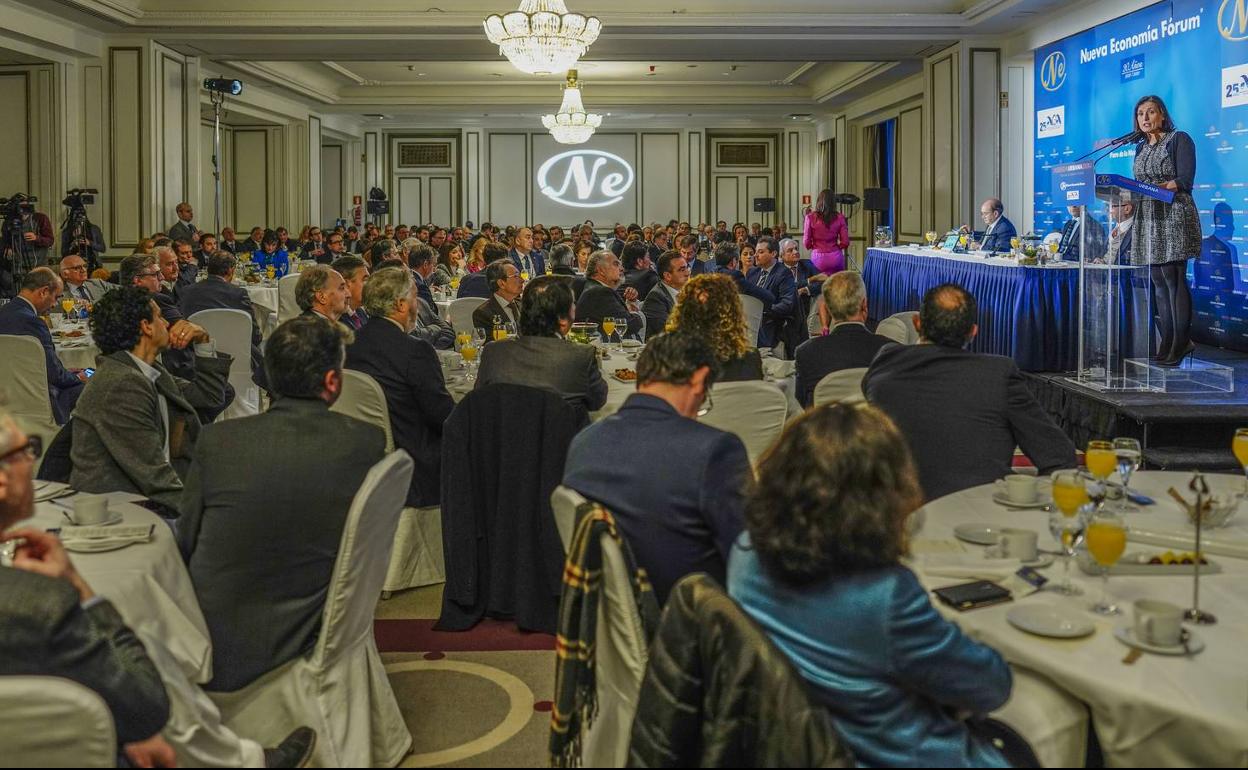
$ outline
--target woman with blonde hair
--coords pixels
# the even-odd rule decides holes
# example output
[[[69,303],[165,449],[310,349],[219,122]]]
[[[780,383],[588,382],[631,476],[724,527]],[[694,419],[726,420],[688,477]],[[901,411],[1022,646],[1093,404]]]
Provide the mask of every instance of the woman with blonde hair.
[[[482,271],[486,264],[484,253],[485,247],[492,241],[484,236],[476,239],[472,244],[467,262],[465,266],[469,273],[474,273]]]
[[[678,294],[675,307],[669,317],[666,330],[686,332],[708,341],[722,367],[718,382],[762,380],[764,376],[760,353],[748,342],[745,316],[735,282],[725,274],[701,274],[690,279]]]

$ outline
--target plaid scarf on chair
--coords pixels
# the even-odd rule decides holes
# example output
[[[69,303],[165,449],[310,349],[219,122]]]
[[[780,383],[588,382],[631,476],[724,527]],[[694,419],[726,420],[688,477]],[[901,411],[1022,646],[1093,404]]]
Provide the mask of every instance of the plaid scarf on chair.
[[[550,744],[551,765],[555,767],[579,766],[581,759],[581,739],[597,715],[595,657],[598,611],[603,585],[603,563],[601,536],[608,535],[619,545],[630,573],[633,592],[648,645],[658,625],[659,609],[645,570],[638,567],[630,547],[621,535],[611,514],[599,504],[591,502],[579,506],[577,513],[577,523],[565,564],[556,644],[557,662],[554,706],[552,712]]]

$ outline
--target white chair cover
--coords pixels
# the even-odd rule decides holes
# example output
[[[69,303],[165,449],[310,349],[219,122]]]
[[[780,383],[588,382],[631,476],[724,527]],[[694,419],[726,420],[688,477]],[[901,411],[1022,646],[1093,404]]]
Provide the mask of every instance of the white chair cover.
[[[412,741],[377,650],[373,632],[376,598],[381,592],[396,527],[408,490],[413,464],[406,452],[396,450],[371,469],[357,493],[349,511],[324,610],[321,634],[313,650],[236,692],[211,694],[231,729],[266,746],[274,746],[299,725],[309,725],[318,732],[313,767],[393,767],[407,754]]]
[[[488,300],[477,297],[464,297],[453,300],[449,305],[448,314],[449,320],[456,333],[465,332],[471,333],[473,328],[472,313]]]
[[[739,295],[746,321],[746,338],[752,345],[758,345],[759,330],[761,325],[764,308],[762,301],[749,295]]]
[[[393,591],[445,582],[445,564],[443,551],[441,511],[439,505],[425,508],[404,508],[398,524],[389,566],[383,589],[383,598]],[[380,427],[385,433],[387,453],[394,450],[394,444],[384,391],[374,379],[364,373],[347,369],[344,373],[343,392],[331,410]]]
[[[569,549],[576,525],[576,509],[588,500],[580,494],[567,486],[560,485],[555,488],[551,498],[552,507],[558,532],[566,555]]]
[[[42,439],[44,448],[49,446],[59,430],[52,412],[44,350],[40,342],[33,337],[18,335],[0,335],[0,391],[5,399],[5,406],[21,430],[28,435],[36,435]]]
[[[1083,767],[1085,763],[1090,719],[1088,706],[1059,688],[1048,679],[1027,669],[1012,666],[1013,684],[1010,700],[990,716],[1011,727],[1027,740],[1040,761],[1040,767]]]
[[[742,381],[716,384],[712,389],[713,407],[710,412],[699,418],[701,422],[737,435],[745,445],[751,464],[756,464],[758,460],[780,435],[788,418],[789,402],[784,392],[774,384],[764,381]]]
[[[595,720],[582,737],[584,767],[618,768],[626,766],[632,726],[637,708],[639,693],[648,661],[648,653],[639,613],[632,591],[632,578],[619,545],[608,535],[602,535],[601,542],[603,557],[603,595],[598,607],[595,664],[595,680],[598,710]]]
[[[188,320],[204,328],[213,340],[218,351],[227,353],[233,357],[229,375],[229,381],[235,392],[234,400],[221,415],[220,420],[259,414],[260,410],[260,398],[259,387],[252,381],[251,360],[252,318],[247,312],[235,309],[214,308],[194,313]]]
[[[300,275],[296,273],[283,276],[278,282],[278,298],[277,321],[279,325],[299,315],[301,311],[296,302],[295,291]]]
[[[862,381],[868,369],[864,367],[836,371],[827,375],[817,383],[813,395],[813,405],[818,406],[829,403],[844,402],[853,403],[865,400],[862,389]]]
[[[919,340],[919,335],[913,324],[913,318],[919,314],[913,310],[895,314],[881,321],[877,328],[876,333],[894,340],[899,343],[909,345],[917,344]]]
[[[29,676],[2,676],[0,680],[0,747],[0,767],[62,767],[111,768],[117,766],[117,744],[112,716],[104,700],[95,692],[75,682],[62,678]]]

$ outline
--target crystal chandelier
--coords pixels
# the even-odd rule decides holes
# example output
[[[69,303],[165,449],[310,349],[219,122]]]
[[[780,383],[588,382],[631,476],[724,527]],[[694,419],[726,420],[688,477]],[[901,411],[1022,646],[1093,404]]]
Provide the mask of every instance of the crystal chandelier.
[[[583,105],[580,86],[578,82],[576,70],[569,70],[559,113],[544,116],[541,120],[556,141],[562,144],[580,144],[586,142],[602,124],[602,115],[587,113]]]
[[[562,72],[572,68],[587,49],[598,38],[602,26],[599,19],[568,12],[564,0],[521,0],[519,10],[502,15],[490,15],[483,24],[489,41],[499,46],[500,50],[518,69],[531,74],[546,74]]]

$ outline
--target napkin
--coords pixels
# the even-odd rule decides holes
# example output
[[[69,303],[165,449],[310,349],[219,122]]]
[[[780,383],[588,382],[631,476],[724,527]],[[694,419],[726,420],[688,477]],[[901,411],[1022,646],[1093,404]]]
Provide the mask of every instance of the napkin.
[[[930,554],[917,557],[916,566],[925,574],[930,576],[999,582],[1007,579],[1019,569],[1018,559],[987,559],[980,553],[967,553],[965,554]]]

